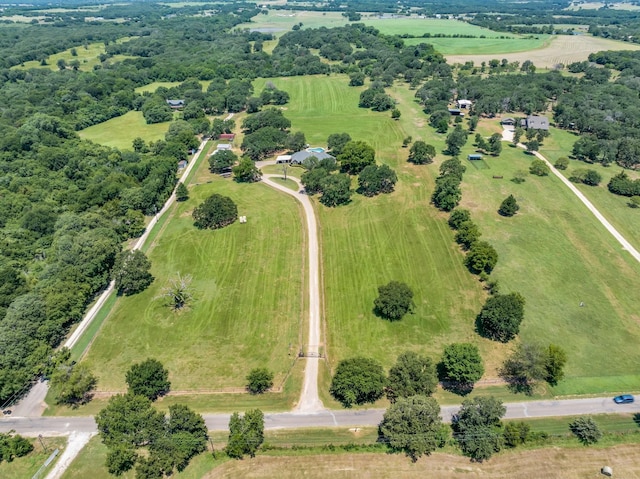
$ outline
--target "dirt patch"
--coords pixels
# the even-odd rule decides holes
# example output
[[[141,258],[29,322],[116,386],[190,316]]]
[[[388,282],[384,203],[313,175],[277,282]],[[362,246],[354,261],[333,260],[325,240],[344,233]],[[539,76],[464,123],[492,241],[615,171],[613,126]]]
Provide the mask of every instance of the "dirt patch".
[[[635,445],[624,445],[604,449],[582,448],[551,448],[513,453],[506,452],[484,463],[471,463],[468,458],[446,454],[433,454],[414,463],[402,455],[372,454],[351,454],[292,457],[277,457],[259,456],[251,460],[227,462],[209,473],[205,478],[300,478],[382,478],[405,478],[456,479],[481,478],[485,477],[511,479],[555,478],[572,479],[591,477],[601,477],[599,471],[604,464],[612,467],[615,477],[635,478],[640,477],[640,449]]]
[[[483,61],[488,63],[491,59],[506,59],[510,62],[517,61],[521,63],[527,60],[532,61],[537,68],[552,68],[558,64],[567,65],[574,62],[587,60],[590,53],[605,50],[639,50],[640,46],[634,44],[614,41],[598,37],[583,35],[560,35],[552,40],[548,46],[538,49],[524,52],[483,55],[446,55],[447,63],[459,63],[463,64],[467,61],[472,61],[479,66]]]

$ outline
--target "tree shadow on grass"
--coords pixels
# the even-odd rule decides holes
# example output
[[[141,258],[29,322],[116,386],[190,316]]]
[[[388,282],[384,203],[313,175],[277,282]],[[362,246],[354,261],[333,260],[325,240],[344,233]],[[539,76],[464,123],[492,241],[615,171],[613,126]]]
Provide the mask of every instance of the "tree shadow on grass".
[[[636,424],[640,427],[640,413],[636,413],[633,415],[633,419]]]

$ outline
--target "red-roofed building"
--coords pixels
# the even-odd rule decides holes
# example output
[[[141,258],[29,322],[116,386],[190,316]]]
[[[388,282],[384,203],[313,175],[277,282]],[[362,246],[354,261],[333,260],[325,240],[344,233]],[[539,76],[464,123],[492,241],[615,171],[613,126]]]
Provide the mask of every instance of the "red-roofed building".
[[[233,133],[228,134],[224,133],[222,134],[220,134],[219,139],[222,140],[226,140],[233,141],[235,137],[235,134]]]

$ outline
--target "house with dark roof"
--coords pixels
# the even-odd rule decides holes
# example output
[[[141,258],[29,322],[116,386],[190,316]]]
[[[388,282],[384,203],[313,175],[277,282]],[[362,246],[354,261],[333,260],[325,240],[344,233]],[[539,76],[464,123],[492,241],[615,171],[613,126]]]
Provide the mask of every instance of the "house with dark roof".
[[[547,117],[543,116],[530,115],[525,119],[521,120],[521,127],[528,129],[549,130],[549,121]]]
[[[183,108],[185,105],[185,100],[183,99],[167,99],[166,101],[168,105],[172,108],[176,109]]]
[[[501,124],[503,125],[510,126],[515,126],[516,122],[515,118],[507,117],[501,120]]]

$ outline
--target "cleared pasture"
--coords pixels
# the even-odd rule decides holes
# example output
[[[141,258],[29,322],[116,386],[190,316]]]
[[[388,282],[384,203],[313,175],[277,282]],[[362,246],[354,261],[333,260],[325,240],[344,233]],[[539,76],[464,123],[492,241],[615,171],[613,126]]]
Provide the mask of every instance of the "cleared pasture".
[[[141,111],[130,111],[125,114],[77,132],[81,137],[103,145],[121,149],[132,149],[132,143],[134,139],[138,137],[142,138],[147,142],[163,139],[169,127],[170,122],[166,122],[154,124],[147,124]]]
[[[292,130],[303,130],[309,143],[315,146],[325,146],[329,133],[347,132],[355,139],[368,141],[376,150],[378,161],[396,168],[401,181],[393,194],[370,198],[354,195],[352,204],[333,209],[318,205],[319,221],[321,231],[328,356],[332,365],[341,359],[356,355],[374,356],[389,367],[399,353],[410,349],[434,356],[440,355],[443,344],[459,340],[469,340],[479,343],[486,343],[473,333],[473,320],[482,303],[482,287],[465,269],[445,217],[429,205],[436,166],[413,167],[406,163],[407,150],[400,147],[403,138],[411,134],[417,140],[422,132],[414,128],[412,114],[404,110],[400,121],[392,120],[388,112],[378,113],[357,107],[360,88],[349,87],[347,76],[318,76],[269,79],[279,88],[288,91],[292,99],[284,113],[292,122]],[[414,289],[416,306],[415,313],[393,323],[377,318],[372,311],[377,287],[392,280],[405,281]],[[264,80],[255,80],[256,91],[260,91]]]
[[[468,162],[463,184],[463,199],[461,206],[471,210],[473,219],[480,227],[483,238],[495,246],[500,258],[491,277],[499,281],[502,292],[517,291],[524,295],[527,302],[520,336],[521,340],[560,345],[567,351],[566,379],[550,390],[556,395],[597,393],[640,389],[640,377],[637,373],[637,365],[640,355],[637,345],[640,340],[640,317],[637,312],[637,296],[627,293],[640,288],[640,265],[629,255],[625,254],[615,240],[569,189],[554,176],[540,177],[528,175],[525,182],[519,185],[510,181],[516,171],[527,171],[532,157],[520,149],[505,146],[499,158],[484,157],[490,169],[475,169]],[[512,193],[520,204],[520,211],[512,218],[504,218],[497,213],[500,202]],[[495,174],[504,179],[494,179]]]
[[[172,216],[147,252],[153,266],[154,283],[143,293],[119,299],[84,359],[99,378],[98,389],[104,391],[125,390],[124,375],[132,363],[151,357],[158,359],[169,369],[173,390],[210,390],[242,392],[249,370],[259,366],[267,367],[276,374],[275,384],[279,385],[291,367],[299,349],[301,325],[303,320],[304,256],[301,214],[295,201],[261,184],[239,184],[207,175],[207,181],[190,188],[190,200],[173,206]],[[221,230],[196,230],[190,212],[213,192],[232,197],[238,206],[239,214],[248,216],[248,224],[235,223]],[[159,297],[164,287],[179,273],[192,276],[193,301],[184,312],[172,312]],[[202,161],[201,167],[204,171],[208,164]]]
[[[568,169],[560,173],[569,178],[576,169],[589,169],[597,171],[603,177],[600,185],[595,187],[582,184],[575,184],[578,188],[598,209],[606,218],[636,249],[640,250],[640,209],[633,209],[628,206],[629,198],[613,194],[607,190],[607,185],[611,178],[622,170],[618,165],[603,166],[599,164],[590,164],[576,160],[571,160]],[[553,163],[561,156],[568,157],[578,136],[564,130],[554,130],[553,136],[546,141],[539,151]],[[640,178],[640,172],[625,170],[631,178]]]
[[[77,59],[80,63],[79,70],[84,71],[92,71],[94,66],[100,64],[99,55],[105,53],[105,46],[103,42],[98,42],[85,45],[81,45],[74,47],[76,51],[77,55],[73,56],[70,49],[51,55],[46,59],[47,65],[41,65],[39,61],[29,61],[11,68],[15,69],[46,68],[53,70],[58,70],[57,62],[62,58],[67,64],[67,68],[71,68],[70,63]],[[111,63],[134,57],[123,55],[114,55],[107,60]],[[116,43],[123,43],[137,37],[124,37],[116,40]]]
[[[496,58],[500,59],[505,58],[510,62],[517,61],[521,63],[527,60],[532,61],[537,68],[552,68],[559,64],[567,65],[571,63],[587,60],[590,53],[605,50],[640,50],[640,45],[584,35],[559,35],[552,39],[547,46],[532,50],[518,53],[504,53],[496,52],[492,54],[446,54],[447,62],[451,64],[472,61],[477,65]]]
[[[159,87],[170,88],[181,85],[181,82],[175,81],[172,82],[168,81],[158,81],[143,86],[137,87],[134,91],[141,94],[148,92],[153,94]],[[204,80],[200,82],[202,86],[203,90],[205,90],[211,82],[210,80]]]

